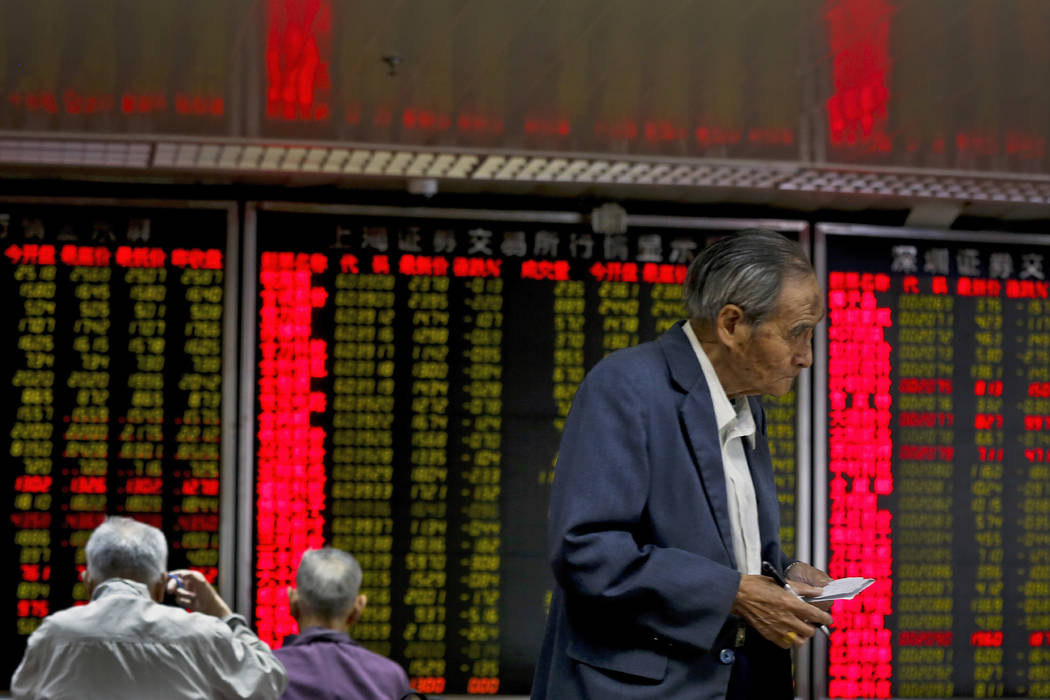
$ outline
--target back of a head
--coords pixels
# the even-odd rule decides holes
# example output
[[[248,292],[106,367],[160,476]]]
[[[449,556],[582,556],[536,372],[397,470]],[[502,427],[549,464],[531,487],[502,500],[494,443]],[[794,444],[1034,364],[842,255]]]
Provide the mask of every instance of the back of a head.
[[[353,606],[360,590],[362,578],[362,570],[358,563],[350,554],[334,548],[326,547],[318,550],[308,550],[303,554],[297,573],[297,590],[300,604],[305,610],[315,615],[331,619],[346,615]]]
[[[110,516],[92,532],[86,545],[87,572],[97,584],[111,578],[127,578],[151,585],[164,575],[167,567],[167,544],[165,536],[159,529],[126,517]]]
[[[689,268],[683,288],[683,300],[690,318],[713,323],[724,305],[735,304],[743,310],[748,321],[758,324],[776,311],[784,279],[800,279],[814,274],[813,267],[799,244],[774,231],[762,229],[749,229],[724,237],[701,251]]]

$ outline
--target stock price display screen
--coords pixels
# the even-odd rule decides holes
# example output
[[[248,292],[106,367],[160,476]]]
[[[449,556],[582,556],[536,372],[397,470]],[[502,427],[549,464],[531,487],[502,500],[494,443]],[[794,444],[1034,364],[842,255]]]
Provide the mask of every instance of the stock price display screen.
[[[289,615],[286,592],[303,549],[327,544],[350,552],[361,562],[369,605],[351,634],[361,643],[400,662],[421,692],[527,694],[553,582],[545,556],[546,508],[562,428],[577,386],[588,369],[607,353],[656,337],[681,317],[680,288],[689,261],[714,231],[642,230],[625,235],[596,235],[584,227],[263,211],[258,216],[257,414],[254,570],[255,620],[261,638],[276,646],[297,627]],[[794,550],[795,402],[793,393],[767,406],[768,428],[784,515],[782,535],[788,550]]]
[[[8,468],[2,499],[6,530],[0,537],[3,560],[12,563],[3,583],[2,622],[9,652],[0,675],[6,683],[22,655],[26,639],[47,615],[88,599],[79,577],[85,565],[84,546],[92,529],[108,514],[130,516],[161,528],[169,538],[171,568],[193,566],[215,581],[218,555],[224,272],[227,212],[0,203],[0,352],[7,382],[0,408],[0,451]]]
[[[953,240],[909,239],[827,235],[828,355],[828,571],[833,577],[870,576],[878,581],[856,600],[835,604],[828,672],[830,697],[1050,697],[1050,306],[1046,240],[1001,235],[992,240]]]

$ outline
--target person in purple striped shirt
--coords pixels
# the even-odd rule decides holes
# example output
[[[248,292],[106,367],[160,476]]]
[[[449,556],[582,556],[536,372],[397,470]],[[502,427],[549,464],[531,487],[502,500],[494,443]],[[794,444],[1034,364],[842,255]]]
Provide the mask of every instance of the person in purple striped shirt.
[[[362,572],[360,565],[349,553],[327,547],[304,552],[299,565],[295,587],[288,590],[291,614],[298,622],[300,633],[286,638],[275,654],[288,671],[289,683],[283,696],[284,700],[397,700],[411,690],[406,672],[396,662],[364,648],[350,637],[349,630],[361,617],[368,599],[360,591]]]

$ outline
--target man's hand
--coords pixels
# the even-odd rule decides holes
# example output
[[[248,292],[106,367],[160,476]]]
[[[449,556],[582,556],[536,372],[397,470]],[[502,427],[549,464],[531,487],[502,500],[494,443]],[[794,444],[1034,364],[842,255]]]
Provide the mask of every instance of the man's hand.
[[[741,579],[732,612],[745,620],[764,637],[782,648],[801,647],[817,631],[815,625],[832,623],[830,615],[814,606],[801,601],[797,596],[777,585],[771,578],[757,575],[743,575]],[[821,589],[798,581],[791,588],[800,595],[818,595]]]
[[[177,604],[190,610],[222,618],[228,617],[232,611],[202,574],[196,571],[183,569],[169,572],[171,576],[178,577],[182,587],[178,587],[178,583],[175,578],[169,578],[167,585],[167,593],[174,594]]]
[[[807,584],[821,589],[832,580],[826,573],[804,562],[796,562],[789,567],[786,578],[791,586],[799,595],[806,596],[819,595],[819,593],[804,593],[799,590],[799,584]],[[822,610],[830,612],[833,601],[813,604]]]

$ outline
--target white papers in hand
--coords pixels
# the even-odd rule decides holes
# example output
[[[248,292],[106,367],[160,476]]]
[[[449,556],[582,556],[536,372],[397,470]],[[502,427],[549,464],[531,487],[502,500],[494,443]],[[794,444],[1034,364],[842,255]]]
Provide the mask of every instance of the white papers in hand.
[[[849,577],[830,581],[825,585],[821,594],[813,597],[803,597],[804,602],[813,603],[851,599],[876,581],[874,579],[859,577]]]

